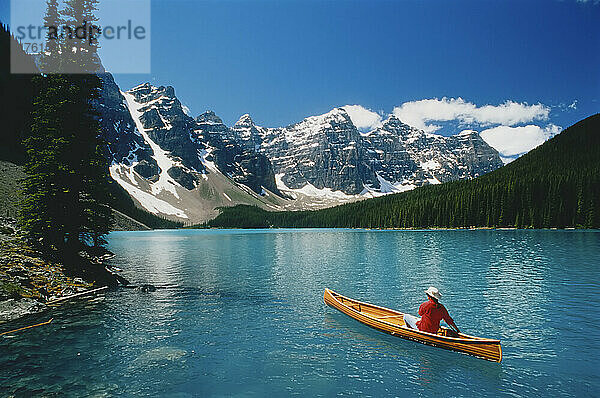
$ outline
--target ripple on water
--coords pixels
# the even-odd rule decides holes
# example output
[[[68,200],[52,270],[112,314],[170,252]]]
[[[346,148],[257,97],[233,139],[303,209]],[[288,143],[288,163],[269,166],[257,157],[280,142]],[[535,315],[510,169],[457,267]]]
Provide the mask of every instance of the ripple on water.
[[[69,304],[51,311],[56,320],[49,326],[0,340],[0,395],[121,396],[245,396],[288,395],[323,396],[346,395],[376,396],[435,395],[478,396],[600,396],[597,374],[600,351],[588,331],[600,323],[600,232],[529,231],[435,231],[277,230],[273,231],[169,231],[118,233],[110,235],[110,249],[118,254],[114,260],[129,280],[157,286],[155,293],[126,289],[106,294],[105,298]],[[440,287],[446,305],[459,326],[469,334],[502,338],[504,361],[499,364],[389,336],[369,328],[322,304],[324,286],[365,301],[415,313],[429,284]]]

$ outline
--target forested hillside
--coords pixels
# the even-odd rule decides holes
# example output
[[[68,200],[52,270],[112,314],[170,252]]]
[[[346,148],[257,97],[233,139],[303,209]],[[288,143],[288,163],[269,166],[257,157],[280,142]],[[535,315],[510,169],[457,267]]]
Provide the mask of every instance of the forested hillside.
[[[404,193],[377,198],[317,211],[291,212],[268,212],[248,206],[224,208],[219,216],[206,225],[212,227],[349,227],[382,228],[474,227],[563,228],[567,227],[600,228],[600,113],[577,123],[537,148],[506,166],[476,179],[426,186]]]

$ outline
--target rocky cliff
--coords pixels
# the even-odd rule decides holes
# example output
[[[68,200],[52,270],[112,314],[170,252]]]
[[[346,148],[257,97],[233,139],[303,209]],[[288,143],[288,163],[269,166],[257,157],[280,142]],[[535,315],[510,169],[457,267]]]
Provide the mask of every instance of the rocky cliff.
[[[497,151],[489,146],[476,132],[468,131],[449,137],[428,133],[408,126],[392,115],[378,128],[365,134],[359,132],[343,108],[337,108],[325,114],[307,118],[301,122],[282,128],[265,128],[255,125],[249,115],[244,115],[232,128],[237,140],[246,147],[253,148],[266,155],[271,160],[282,189],[300,189],[309,184],[320,190],[326,188],[349,195],[356,195],[368,193],[387,193],[407,190],[426,184],[436,184],[453,180],[478,177],[503,165]]]

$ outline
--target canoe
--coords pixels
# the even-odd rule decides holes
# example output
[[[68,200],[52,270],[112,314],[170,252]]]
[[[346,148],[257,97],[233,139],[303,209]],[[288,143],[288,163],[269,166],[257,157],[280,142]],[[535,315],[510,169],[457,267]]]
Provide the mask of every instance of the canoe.
[[[405,325],[402,312],[397,311],[352,299],[341,295],[331,290],[326,288],[324,294],[324,303],[338,310],[360,322],[368,326],[395,336],[433,346],[456,351],[493,361],[500,362],[502,358],[502,352],[499,340],[471,336],[463,333],[459,334],[452,330],[441,326],[437,334],[430,333],[409,328]]]

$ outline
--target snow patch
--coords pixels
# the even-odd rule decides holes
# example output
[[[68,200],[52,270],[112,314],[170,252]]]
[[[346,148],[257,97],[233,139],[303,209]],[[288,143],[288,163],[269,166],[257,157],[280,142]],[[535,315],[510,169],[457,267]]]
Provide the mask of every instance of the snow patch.
[[[209,170],[215,173],[219,172],[214,162],[207,160],[207,156],[209,156],[212,151],[212,147],[208,149],[202,150],[198,152],[198,153],[200,160],[205,167]]]
[[[122,166],[118,164],[112,164],[109,169],[111,177],[118,183],[147,210],[155,214],[160,213],[168,215],[173,215],[178,217],[187,219],[188,217],[184,211],[177,208],[167,202],[156,197],[149,193],[145,192],[121,178]]]
[[[152,192],[155,196],[164,190],[169,192],[178,199],[180,199],[175,186],[179,184],[168,175],[167,171],[175,165],[166,152],[159,145],[152,141],[144,128],[140,118],[143,113],[139,110],[146,105],[136,103],[134,95],[127,92],[122,92],[122,94],[126,100],[129,110],[138,130],[144,139],[150,146],[154,153],[154,157],[158,164],[161,170],[158,181],[150,184]]]
[[[365,188],[361,194],[363,196],[373,197],[377,197],[395,193],[399,193],[411,190],[417,187],[413,184],[406,180],[401,182],[390,182],[377,173],[376,172],[376,176],[380,185],[380,189],[378,190],[373,189],[369,186]]]
[[[359,195],[348,195],[341,191],[334,191],[330,188],[324,188],[320,189],[309,183],[307,183],[304,187],[297,189],[293,189],[286,186],[282,180],[283,174],[280,173],[275,175],[276,185],[279,190],[290,192],[303,194],[307,196],[314,197],[326,198],[331,199],[336,199],[349,200],[353,198],[359,197]]]
[[[404,185],[401,183],[391,183],[377,173],[376,175],[378,180],[380,184],[380,193],[382,194],[397,193],[407,191],[415,188],[415,186],[411,184]]]
[[[441,168],[441,164],[435,160],[427,160],[429,161],[421,162],[419,166],[423,169],[426,170],[436,170]]]

